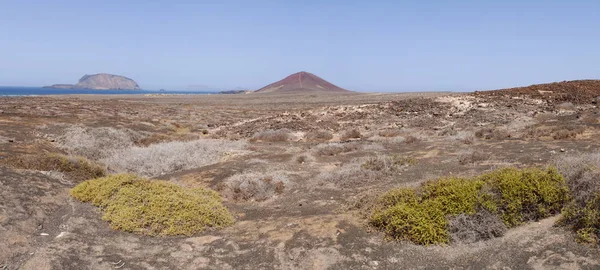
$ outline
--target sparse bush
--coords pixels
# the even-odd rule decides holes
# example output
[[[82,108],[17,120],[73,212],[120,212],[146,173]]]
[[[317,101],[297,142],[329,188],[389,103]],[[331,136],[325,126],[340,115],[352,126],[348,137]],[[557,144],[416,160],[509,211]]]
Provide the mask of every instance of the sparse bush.
[[[299,156],[296,158],[296,162],[300,164],[302,164],[306,162],[308,162],[309,158],[307,156],[303,155],[300,155],[302,156]]]
[[[600,240],[600,153],[593,154],[584,154],[565,156],[559,158],[554,162],[562,174],[566,177],[569,188],[571,192],[572,200],[562,211],[562,217],[558,224],[571,226],[576,233],[578,240],[589,243],[598,244]]]
[[[403,166],[408,166],[416,164],[416,160],[417,159],[397,156],[379,156],[375,157],[371,157],[354,160],[333,171],[325,172],[322,173],[317,176],[317,180],[322,184],[332,184],[338,187],[349,187],[362,186],[369,183],[380,181],[385,178],[390,177],[399,172]]]
[[[582,134],[585,130],[585,128],[581,127],[572,126],[568,126],[561,129],[555,130],[552,135],[552,138],[556,140],[572,139],[576,138],[579,134]]]
[[[486,215],[485,211],[491,213],[507,227],[512,227],[529,220],[537,220],[557,213],[568,200],[567,188],[564,180],[553,167],[546,170],[505,168],[473,178],[444,178],[427,182],[417,189],[409,189],[405,188],[392,190],[382,196],[378,204],[374,208],[370,218],[371,225],[385,232],[392,238],[409,240],[424,245],[450,242],[453,233],[457,236],[453,239],[461,239],[462,234],[476,234],[480,237],[488,237],[502,231],[500,226]],[[455,227],[465,222],[484,227],[467,228],[463,232]]]
[[[285,129],[280,129],[276,130],[268,130],[256,133],[251,139],[250,137],[250,141],[255,142],[255,141],[272,142],[282,142],[290,140],[292,138],[289,130]]]
[[[181,170],[196,168],[218,162],[221,156],[228,152],[241,149],[246,143],[238,141],[230,141],[207,139],[185,142],[171,142],[155,144],[145,147],[134,146],[116,151],[110,156],[101,160],[112,170],[118,172],[127,172],[149,177],[157,176],[163,174]]]
[[[102,209],[104,213],[102,218],[110,223],[111,228],[128,232],[150,235],[191,235],[209,228],[220,228],[232,224],[234,220],[231,214],[222,204],[219,194],[212,190],[201,188],[186,188],[164,181],[143,179],[131,174],[121,174],[85,181],[73,188],[70,192],[73,197],[83,202],[89,202]]]
[[[333,137],[333,136],[330,132],[323,130],[317,130],[315,131],[311,131],[307,133],[306,133],[305,137],[306,141],[315,142],[323,142],[331,140]]]
[[[264,174],[253,172],[250,173],[238,174],[228,178],[219,188],[225,197],[238,201],[242,200],[247,201],[251,200],[258,201],[264,201],[274,196],[274,195],[283,193],[288,179],[285,175],[279,174]]]
[[[415,143],[419,141],[419,139],[417,137],[410,135],[404,137],[404,143],[409,144]]]
[[[469,151],[467,152],[463,152],[459,154],[458,159],[459,164],[462,165],[472,164],[477,162],[486,160],[488,159],[488,155],[480,151]]]
[[[340,139],[344,141],[352,139],[360,139],[362,136],[360,132],[356,129],[352,129],[345,132],[341,135]]]
[[[383,130],[379,131],[378,135],[382,137],[388,137],[386,138],[396,137],[400,135],[400,131],[396,129],[385,129],[387,130]]]
[[[416,164],[417,160],[413,158],[402,157],[397,155],[393,155],[391,156],[381,156],[371,157],[367,158],[361,166],[361,168],[374,171],[393,171],[397,170],[401,166],[408,165],[412,165]]]
[[[127,148],[133,146],[135,141],[139,141],[144,137],[141,134],[128,129],[117,129],[109,127],[89,128],[78,126],[74,126],[66,129],[64,134],[58,138],[57,142],[58,146],[73,155],[85,157],[92,160],[98,160],[110,156],[115,151]]]
[[[101,177],[105,175],[105,169],[82,157],[70,157],[59,154],[53,154],[48,154],[19,156],[21,157],[14,157],[3,160],[3,163],[15,168],[43,171],[55,171],[60,172],[67,176],[69,180],[76,182]]]
[[[585,131],[585,128],[581,126],[571,125],[566,126],[555,126],[551,127],[535,126],[530,126],[524,130],[524,137],[537,139],[538,138],[543,138],[547,137],[556,140],[574,139]]]
[[[154,144],[165,142],[169,140],[169,136],[168,136],[164,134],[153,134],[153,135],[139,139],[139,140],[133,143],[138,146],[148,146]]]
[[[477,138],[489,140],[490,139],[502,140],[504,139],[511,138],[511,133],[507,131],[509,130],[498,128],[484,128],[475,132],[475,135]]]
[[[448,230],[451,236],[452,242],[471,243],[503,236],[508,229],[507,227],[498,216],[485,209],[483,209],[471,215],[462,213],[449,219]]]
[[[316,147],[316,149],[315,153],[320,156],[334,156],[339,154],[346,153],[358,150],[362,147],[360,145],[356,143],[330,143],[328,144],[320,145]]]

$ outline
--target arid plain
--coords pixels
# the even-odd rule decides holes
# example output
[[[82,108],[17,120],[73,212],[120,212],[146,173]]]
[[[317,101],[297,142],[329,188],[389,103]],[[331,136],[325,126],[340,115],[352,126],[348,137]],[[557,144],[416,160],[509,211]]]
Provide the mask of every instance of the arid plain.
[[[463,93],[403,93],[399,94],[353,93],[259,93],[228,95],[116,95],[29,97],[0,97],[0,269],[406,269],[599,269],[600,250],[592,245],[576,241],[576,234],[567,226],[556,226],[559,214],[538,220],[532,220],[502,232],[498,237],[468,241],[459,237],[445,244],[423,246],[401,240],[392,239],[369,224],[371,209],[381,194],[392,188],[417,186],[429,180],[444,177],[470,177],[502,167],[544,167],[572,157],[597,155],[600,144],[600,110],[596,99],[556,97],[556,93],[535,90],[535,94],[520,91]],[[112,229],[98,208],[73,198],[68,191],[90,176],[122,172],[167,181],[186,188],[209,188],[219,193],[235,221],[230,225],[185,236],[152,236]],[[58,155],[75,164],[66,169],[47,160]],[[85,158],[87,166],[73,161],[74,156]]]

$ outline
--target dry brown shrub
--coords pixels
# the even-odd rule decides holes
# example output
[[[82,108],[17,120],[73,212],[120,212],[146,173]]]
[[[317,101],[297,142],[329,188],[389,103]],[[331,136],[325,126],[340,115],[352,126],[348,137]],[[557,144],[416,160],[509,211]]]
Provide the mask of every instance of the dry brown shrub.
[[[341,135],[340,139],[346,141],[344,140],[356,139],[360,139],[362,136],[360,132],[356,129],[352,129],[345,132]]]
[[[135,142],[136,145],[141,146],[148,146],[154,144],[165,142],[169,140],[169,138],[167,135],[163,134],[153,134],[153,135],[141,139]]]
[[[216,188],[227,198],[238,201],[264,201],[274,196],[274,195],[283,193],[288,179],[285,175],[277,173],[267,174],[252,172],[249,173],[237,174],[225,180],[225,182]]]
[[[459,164],[464,165],[476,163],[480,161],[483,161],[488,159],[488,155],[487,154],[480,151],[470,151],[468,152],[464,152],[460,154],[459,154],[458,158]]]
[[[357,143],[332,143],[328,144],[322,145],[317,146],[315,153],[319,156],[334,156],[339,154],[346,153],[358,150],[361,148],[361,145]]]
[[[383,130],[379,131],[378,135],[382,137],[386,137],[388,138],[395,137],[399,136],[400,132],[399,130],[395,129],[385,129],[387,130]]]
[[[287,129],[279,129],[277,130],[268,130],[256,133],[249,141],[254,142],[258,141],[269,142],[282,142],[287,141],[291,139],[291,135],[289,130]]]
[[[411,135],[409,135],[404,138],[404,143],[409,144],[415,143],[419,141],[419,138],[416,137]]]
[[[497,237],[503,236],[508,229],[499,216],[495,215],[484,209],[482,209],[473,215],[461,214],[450,219],[448,225],[448,230],[451,236],[453,242],[466,243],[471,243],[491,239]]]
[[[307,133],[306,133],[305,137],[306,141],[315,142],[323,142],[331,140],[334,136],[329,132],[325,130],[317,130],[315,131],[311,131]]]
[[[531,126],[525,129],[524,134],[525,138],[531,138],[535,139],[547,137],[551,138],[555,140],[574,139],[585,131],[585,127],[577,125],[567,125],[565,126],[554,126],[550,127],[538,126]]]
[[[105,176],[106,172],[104,168],[82,157],[65,156],[60,154],[49,153],[51,154],[31,155],[13,157],[3,160],[2,163],[14,168],[42,171],[54,171],[63,173],[70,180],[77,183],[86,180]]]
[[[475,136],[478,138],[489,140],[490,139],[502,140],[504,139],[511,138],[511,135],[509,131],[508,133],[508,130],[500,128],[484,128],[475,132]]]

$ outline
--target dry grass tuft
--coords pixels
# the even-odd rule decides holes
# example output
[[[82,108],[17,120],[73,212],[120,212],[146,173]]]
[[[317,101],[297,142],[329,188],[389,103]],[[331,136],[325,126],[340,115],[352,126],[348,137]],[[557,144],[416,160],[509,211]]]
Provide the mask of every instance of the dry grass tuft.
[[[307,133],[306,133],[305,137],[306,141],[315,142],[325,142],[330,140],[334,137],[333,136],[330,132],[323,130],[318,130],[314,131],[311,131]]]
[[[346,153],[359,150],[362,146],[360,144],[356,143],[328,143],[330,144],[325,144],[319,145],[316,147],[315,154],[319,156],[334,156],[339,154]]]
[[[477,138],[489,140],[492,139],[501,140],[509,138],[511,138],[511,135],[509,131],[505,129],[496,127],[494,128],[484,128],[479,130],[474,133]]]
[[[249,139],[249,141],[254,142],[258,141],[269,142],[282,142],[287,141],[292,139],[292,135],[291,135],[289,130],[287,129],[280,129],[276,130],[268,130],[256,133],[253,137]]]
[[[155,144],[145,147],[134,146],[116,151],[110,156],[101,160],[112,170],[118,172],[127,172],[149,177],[157,176],[168,173],[183,170],[201,167],[218,162],[222,156],[226,153],[237,150],[241,150],[246,144],[240,141],[229,141],[209,139],[202,139],[188,142],[171,142]]]
[[[409,144],[415,143],[419,141],[419,137],[418,139],[417,137],[410,135],[404,137],[404,143]]]
[[[286,175],[276,173],[266,174],[251,172],[250,173],[238,174],[231,177],[225,180],[224,184],[220,185],[218,189],[227,198],[238,201],[264,201],[276,195],[283,193],[286,185],[289,181]]]
[[[352,139],[359,139],[363,136],[362,135],[357,129],[353,129],[345,132],[340,136],[340,139],[344,141]]]
[[[362,186],[376,182],[393,176],[399,173],[405,168],[416,164],[417,160],[413,158],[396,156],[375,156],[377,157],[372,157],[357,159],[345,164],[336,170],[319,174],[316,179],[318,184],[332,184],[337,187],[351,187]]]
[[[475,150],[476,151],[472,151],[464,152],[460,153],[458,157],[458,161],[460,165],[464,165],[473,164],[478,162],[487,160],[489,157],[489,155],[483,152]]]
[[[135,144],[133,143],[140,140],[144,137],[139,133],[126,129],[117,129],[109,127],[89,128],[78,126],[74,126],[66,129],[64,134],[58,138],[57,142],[58,146],[73,155],[85,157],[92,160],[98,160],[110,156],[115,151],[131,147]]]
[[[378,135],[382,137],[390,138],[392,137],[396,137],[400,135],[400,131],[396,129],[385,129],[387,130],[382,130],[378,132]]]
[[[3,160],[3,163],[11,167],[22,169],[42,171],[54,171],[63,173],[70,180],[74,182],[79,182],[90,179],[104,176],[106,173],[104,168],[82,157],[72,157],[50,153],[52,154],[32,155],[13,157]]]

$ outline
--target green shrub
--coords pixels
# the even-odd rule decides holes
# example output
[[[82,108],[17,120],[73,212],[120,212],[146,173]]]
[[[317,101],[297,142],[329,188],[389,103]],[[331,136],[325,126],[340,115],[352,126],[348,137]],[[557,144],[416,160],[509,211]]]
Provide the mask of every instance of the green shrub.
[[[118,174],[86,181],[78,185],[69,192],[73,197],[83,202],[89,202],[101,208],[104,212],[103,219],[110,223],[111,228],[124,231],[150,235],[190,235],[202,231],[208,227],[220,228],[233,223],[233,217],[223,205],[219,194],[212,190],[201,188],[185,188],[165,181],[144,179],[130,174]]]
[[[593,198],[587,201],[583,207],[580,206],[574,202],[571,202],[568,206],[563,209],[562,214],[563,214],[559,223],[564,224],[571,224],[577,235],[579,241],[593,244],[597,244],[600,239],[600,193]]]
[[[558,213],[563,205],[568,201],[568,192],[565,181],[553,167],[546,170],[534,169],[521,169],[508,168],[502,169],[473,178],[443,178],[427,182],[415,189],[403,188],[391,190],[381,196],[370,217],[370,224],[383,231],[392,238],[408,240],[424,245],[444,243],[448,243],[451,238],[448,229],[449,219],[461,215],[463,219],[462,223],[470,220],[470,216],[477,216],[474,220],[481,219],[482,213],[487,212],[484,221],[475,224],[488,225],[497,217],[502,220],[507,227],[515,226],[527,220],[536,220]],[[494,231],[501,231],[501,226],[494,225],[493,235],[499,235]],[[480,234],[488,230],[472,227]],[[460,234],[469,234],[463,229]]]
[[[520,170],[512,168],[506,168],[481,176],[480,179],[488,183],[491,187],[492,192],[499,208],[498,210],[505,224],[510,227],[518,225],[526,221],[541,219],[559,213],[561,209],[568,201],[568,189],[564,179],[555,168],[550,168],[544,171],[539,169],[532,168]]]
[[[562,156],[554,162],[557,166],[562,174],[566,177],[572,199],[567,206],[562,209],[562,217],[559,221],[559,224],[569,226],[575,231],[578,241],[595,244],[600,244],[600,153],[587,153],[589,154],[577,153],[579,154]]]

